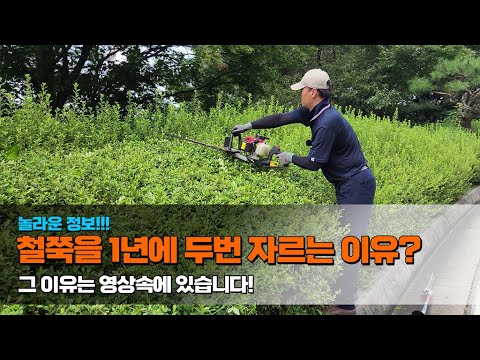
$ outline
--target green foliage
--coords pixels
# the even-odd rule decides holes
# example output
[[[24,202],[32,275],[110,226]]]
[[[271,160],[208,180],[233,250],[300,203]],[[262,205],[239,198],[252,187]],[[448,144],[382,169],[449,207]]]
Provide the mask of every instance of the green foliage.
[[[470,86],[477,83],[480,75],[480,59],[477,54],[472,51],[471,52],[463,53],[458,55],[452,59],[447,59],[439,62],[431,73],[430,75],[433,81],[454,81],[460,78],[468,81]]]
[[[480,57],[472,51],[469,52],[462,53],[451,59],[444,59],[440,60],[429,74],[412,79],[410,84],[411,90],[420,93],[423,91],[430,91],[434,90],[441,91],[447,91],[454,100],[465,91],[480,86]],[[431,85],[423,87],[418,84],[427,84]]]
[[[439,60],[435,67],[429,74],[418,77],[412,80],[410,86],[411,90],[420,94],[433,91],[442,95],[441,99],[445,104],[455,105],[461,102],[464,110],[462,112],[462,126],[469,128],[472,118],[478,117],[480,110],[480,104],[477,91],[480,86],[480,57],[472,50],[458,54],[453,59],[443,59]],[[421,84],[428,84],[430,85],[422,87]]]
[[[132,98],[123,116],[119,107],[101,99],[98,108],[92,110],[77,95],[70,105],[52,115],[49,109],[49,95],[44,89],[37,97],[27,85],[24,104],[17,109],[11,108],[1,116],[0,128],[4,141],[0,153],[0,171],[3,176],[0,185],[0,204],[150,204],[233,205],[244,204],[261,205],[332,204],[336,201],[333,188],[319,172],[306,171],[294,165],[276,172],[259,170],[216,151],[169,137],[167,133],[175,133],[219,146],[235,124],[250,121],[269,114],[287,110],[273,100],[258,103],[230,101],[222,94],[217,98],[216,106],[209,111],[204,111],[199,100],[172,106],[141,107]],[[342,111],[357,133],[370,166],[377,177],[376,204],[451,204],[480,179],[480,145],[476,136],[458,129],[437,125],[422,127],[399,121],[396,114],[394,118],[363,115],[350,107]],[[320,313],[319,307],[299,307],[235,305],[74,305],[10,306],[1,308],[2,313],[129,314],[187,314]],[[275,129],[261,130],[262,134],[270,137],[269,143],[301,155],[309,153],[304,141],[310,137],[309,128],[297,124]],[[15,250],[2,244],[0,262],[5,265],[1,279],[9,279],[12,272],[18,276]],[[8,108],[8,97],[3,96],[0,108]],[[278,274],[283,276],[283,281],[292,281],[286,275]]]
[[[445,90],[449,92],[459,92],[465,90],[469,87],[469,83],[468,81],[454,80],[456,81],[452,81],[447,84],[445,84]]]
[[[433,85],[428,79],[424,78],[415,78],[411,80],[410,85],[410,89],[415,92],[425,92],[432,91],[433,89]]]
[[[298,81],[309,68],[315,67],[316,48],[312,46],[300,45],[196,45],[191,48],[194,55],[190,60],[189,67],[185,67],[182,75],[189,80],[185,83],[173,82],[166,87],[170,92],[178,94],[177,101],[189,101],[192,97],[194,89],[198,89],[198,95],[205,110],[215,106],[217,92],[223,92],[227,101],[246,100],[251,93],[258,100],[267,100],[274,95],[281,103],[290,105],[298,103],[298,94],[288,90],[290,85]]]
[[[24,314],[24,306],[22,305],[15,304],[13,305],[0,305],[0,315],[20,315]]]
[[[161,88],[163,101],[171,102],[191,101],[196,91],[204,110],[215,106],[216,94],[223,90],[228,101],[247,100],[250,93],[258,100],[266,100],[273,94],[283,102],[291,104],[298,101],[294,94],[283,91],[292,83],[302,76],[306,69],[314,67],[316,50],[315,46],[281,45],[197,45],[193,46],[153,45],[0,45],[0,77],[4,78],[6,90],[21,100],[26,85],[24,81],[26,73],[31,76],[31,84],[36,92],[40,92],[42,84],[46,84],[47,91],[51,94],[53,109],[61,109],[70,102],[73,96],[73,86],[77,82],[79,94],[89,107],[95,107],[102,97],[111,104],[118,103],[123,113],[129,102],[129,97],[133,97],[137,103],[145,106],[156,99]]]
[[[472,132],[477,133],[475,134],[480,135],[480,119],[477,119],[472,121]]]
[[[453,109],[447,112],[446,116],[437,123],[437,126],[444,126],[454,128],[460,128],[461,109],[461,105],[459,102]]]
[[[64,106],[70,106],[74,95],[86,102],[86,107],[96,108],[102,96],[105,102],[118,105],[123,117],[131,100],[145,107],[153,101],[167,103],[191,102],[194,98],[205,111],[215,107],[218,93],[222,91],[225,102],[248,104],[249,96],[257,101],[268,101],[272,95],[284,106],[298,105],[298,93],[289,90],[289,86],[300,79],[307,69],[321,67],[329,73],[334,85],[334,102],[343,105],[349,105],[365,113],[374,113],[380,116],[392,116],[396,108],[400,119],[409,119],[414,123],[436,122],[450,110],[452,104],[442,101],[441,95],[430,92],[447,75],[451,84],[441,88],[456,91],[473,86],[479,72],[476,46],[447,45],[217,45],[198,45],[190,46],[156,45],[0,45],[0,76],[4,82],[3,86],[16,102],[22,102],[26,87],[30,86],[39,94],[43,85],[48,92],[52,108],[62,110]],[[26,73],[31,77],[29,86],[25,81]],[[0,111],[4,112],[14,104],[10,100],[10,105]]]
[[[0,77],[4,78],[6,89],[19,99],[25,90],[25,75],[30,74],[33,88],[38,93],[44,83],[52,97],[53,109],[62,108],[72,97],[74,84],[78,82],[78,88],[80,95],[89,107],[95,107],[102,94],[109,103],[118,103],[123,110],[127,105],[129,92],[133,92],[137,101],[144,104],[152,101],[158,88],[163,88],[169,83],[189,81],[180,77],[180,69],[185,61],[185,55],[182,47],[170,45],[12,45],[0,45]]]
[[[471,50],[464,46],[418,45],[359,45],[347,46],[321,45],[319,49],[319,65],[329,73],[334,85],[334,94],[336,102],[343,105],[349,105],[365,113],[372,113],[382,116],[392,116],[397,107],[399,112],[399,118],[403,120],[408,119],[416,123],[432,122],[442,117],[445,111],[449,109],[449,104],[444,104],[438,101],[438,96],[432,95],[417,96],[410,86],[410,81],[417,78],[423,78],[433,70],[439,61],[443,59],[452,59],[457,55],[469,53]],[[421,83],[418,79],[415,84],[418,89],[429,90],[431,87],[425,78]]]
[[[251,315],[255,314],[256,306],[234,305],[213,306],[203,305],[165,305],[159,304],[141,305],[137,304],[99,305],[60,305],[50,304],[48,305],[0,305],[0,315],[21,315],[25,314],[44,315]]]

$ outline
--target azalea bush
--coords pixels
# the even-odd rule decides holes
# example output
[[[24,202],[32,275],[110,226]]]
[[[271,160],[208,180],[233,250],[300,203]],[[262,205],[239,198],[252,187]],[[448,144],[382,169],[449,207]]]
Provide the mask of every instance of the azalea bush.
[[[117,106],[101,100],[96,109],[87,108],[77,95],[61,110],[51,114],[49,94],[44,90],[35,95],[28,85],[23,105],[15,104],[11,96],[3,91],[0,97],[0,170],[2,177],[0,184],[0,204],[59,205],[278,205],[335,204],[334,187],[326,181],[321,172],[312,172],[293,165],[279,170],[258,169],[218,151],[170,137],[172,133],[221,147],[234,125],[251,121],[267,115],[291,110],[280,105],[273,99],[267,103],[226,102],[220,93],[216,106],[206,113],[196,101],[176,105],[159,102],[142,108],[132,101],[124,114]],[[383,118],[359,113],[350,108],[340,109],[357,133],[368,163],[377,179],[376,204],[451,204],[480,181],[480,142],[477,135],[458,128],[427,126],[413,126],[408,122],[400,122],[395,118]],[[321,307],[235,305],[104,305],[8,305],[1,308],[1,313],[130,314],[243,314],[268,313],[321,313]],[[282,150],[305,156],[309,150],[304,141],[311,137],[310,129],[298,123],[280,128],[249,131],[267,136],[270,145],[278,145]],[[14,256],[16,249],[7,249],[5,243],[0,243],[3,264],[9,264],[11,270],[3,269],[3,286],[8,286],[8,277],[18,276],[19,267]]]

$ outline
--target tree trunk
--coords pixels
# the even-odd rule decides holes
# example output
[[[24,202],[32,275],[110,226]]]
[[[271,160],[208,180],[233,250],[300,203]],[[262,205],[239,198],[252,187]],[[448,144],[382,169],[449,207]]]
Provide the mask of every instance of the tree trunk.
[[[63,67],[67,69],[68,76],[65,77],[65,71],[62,79],[62,83],[61,87],[56,96],[53,102],[52,109],[53,113],[58,108],[62,108],[65,104],[68,98],[72,93],[74,83],[77,81],[81,71],[83,68],[94,45],[83,45],[79,59],[72,72],[68,73],[68,61],[65,59],[63,59]]]
[[[48,91],[53,96],[56,94],[57,90],[54,76],[51,75],[55,72],[55,61],[56,49],[54,45],[50,46],[38,46],[36,50],[37,54],[35,67],[36,65],[37,75],[32,77],[32,82],[34,86],[35,91],[39,94],[41,88],[41,84],[44,83],[46,84]]]
[[[480,88],[474,90],[470,90],[463,94],[461,100],[462,107],[461,114],[461,126],[466,129],[471,130],[471,123],[473,119],[480,117]]]

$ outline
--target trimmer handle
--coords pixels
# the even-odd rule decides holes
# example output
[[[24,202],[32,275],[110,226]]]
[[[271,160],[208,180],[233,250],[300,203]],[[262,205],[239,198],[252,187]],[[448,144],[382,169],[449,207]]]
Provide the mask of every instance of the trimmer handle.
[[[230,137],[226,137],[224,143],[224,148],[228,151],[232,151],[232,150],[234,139],[236,136],[238,139],[237,148],[240,149],[241,137],[240,133],[234,134],[233,131],[230,135]]]
[[[267,158],[265,159],[267,163],[268,163],[270,167],[276,167],[289,166],[287,165],[281,165],[281,163],[280,162],[276,160],[272,160],[273,156],[274,155],[279,154],[282,152],[278,146],[273,146],[270,151]]]
[[[271,160],[273,155],[276,154],[280,154],[281,152],[280,148],[277,146],[273,146],[270,151],[268,155],[268,159]]]

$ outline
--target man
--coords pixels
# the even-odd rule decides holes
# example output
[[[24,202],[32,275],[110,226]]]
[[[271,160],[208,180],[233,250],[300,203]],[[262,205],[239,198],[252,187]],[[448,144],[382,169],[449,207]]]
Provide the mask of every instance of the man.
[[[351,126],[347,121],[330,103],[332,84],[328,74],[320,69],[312,69],[305,73],[301,81],[291,86],[292,90],[301,91],[301,102],[302,106],[290,112],[272,115],[241,125],[236,125],[231,132],[235,135],[251,129],[259,129],[274,128],[289,124],[298,123],[310,127],[312,136],[306,144],[312,148],[307,156],[301,156],[288,152],[283,152],[277,155],[283,165],[294,164],[308,170],[317,171],[321,169],[327,180],[335,186],[337,201],[344,211],[342,219],[342,225],[350,224],[350,235],[359,236],[366,235],[371,209],[359,211],[345,205],[373,204],[376,187],[376,180],[371,170],[368,166],[356,134]],[[359,268],[358,262],[356,265],[344,265],[343,272],[337,281],[336,289],[341,290],[341,298],[343,302],[339,305],[328,306],[327,314],[339,314],[352,315],[356,313],[355,303],[355,294],[358,282]]]

